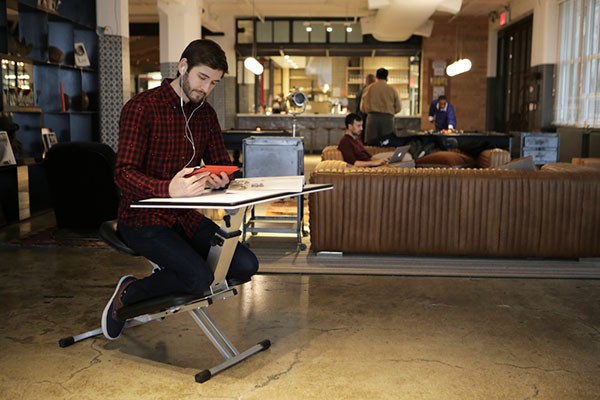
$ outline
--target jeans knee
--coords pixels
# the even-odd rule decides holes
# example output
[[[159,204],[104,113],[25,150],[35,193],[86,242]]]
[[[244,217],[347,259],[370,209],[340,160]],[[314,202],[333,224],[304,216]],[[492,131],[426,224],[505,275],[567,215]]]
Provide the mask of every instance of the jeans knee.
[[[234,258],[235,261],[232,266],[234,271],[235,275],[239,276],[250,277],[256,274],[258,270],[259,266],[259,262],[257,258],[254,253],[242,245],[239,245]]]

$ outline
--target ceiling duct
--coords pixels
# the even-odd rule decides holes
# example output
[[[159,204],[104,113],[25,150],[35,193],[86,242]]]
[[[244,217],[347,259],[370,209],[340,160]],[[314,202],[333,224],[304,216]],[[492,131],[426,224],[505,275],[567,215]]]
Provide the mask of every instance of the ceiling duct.
[[[377,9],[377,13],[373,16],[361,18],[361,28],[363,34],[371,34],[376,39],[380,41],[404,41],[410,38],[413,34],[428,37],[430,36],[433,28],[433,22],[429,18],[437,11],[453,14],[459,13],[463,0],[369,0],[368,5],[369,9]]]

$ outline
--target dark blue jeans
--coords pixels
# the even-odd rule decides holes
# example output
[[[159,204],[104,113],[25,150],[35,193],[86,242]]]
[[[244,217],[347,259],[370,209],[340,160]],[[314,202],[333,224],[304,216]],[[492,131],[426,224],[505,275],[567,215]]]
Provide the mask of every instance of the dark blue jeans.
[[[129,286],[123,298],[124,304],[131,304],[151,298],[177,293],[201,294],[208,290],[214,279],[213,272],[206,260],[210,247],[210,240],[218,229],[217,225],[209,219],[205,218],[191,240],[185,235],[181,226],[177,225],[172,228],[160,226],[132,227],[119,223],[118,228],[119,233],[126,244],[139,254],[159,265],[161,270],[136,281]],[[238,242],[226,279],[234,279],[238,281],[247,281],[258,271],[258,261],[254,253]]]

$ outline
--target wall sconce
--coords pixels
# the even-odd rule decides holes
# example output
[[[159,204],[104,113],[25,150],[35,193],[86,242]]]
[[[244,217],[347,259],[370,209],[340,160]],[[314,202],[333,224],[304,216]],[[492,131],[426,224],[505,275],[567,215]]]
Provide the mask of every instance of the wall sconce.
[[[353,29],[352,28],[351,24],[349,23],[347,23],[343,24],[347,27],[345,28],[346,32],[351,33]]]
[[[463,59],[461,59],[449,65],[446,69],[446,74],[451,77],[468,71],[471,69],[472,65],[471,61],[467,58]]]
[[[333,32],[333,27],[332,27],[330,22],[326,22],[325,24],[326,28],[326,31],[330,33]]]

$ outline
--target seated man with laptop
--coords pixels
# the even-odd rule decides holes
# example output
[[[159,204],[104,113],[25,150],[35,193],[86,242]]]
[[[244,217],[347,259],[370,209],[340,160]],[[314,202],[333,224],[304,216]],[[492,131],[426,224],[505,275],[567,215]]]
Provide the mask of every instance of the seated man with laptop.
[[[375,156],[370,155],[364,146],[360,138],[363,127],[363,122],[360,116],[354,113],[349,113],[345,119],[345,133],[339,141],[338,148],[341,152],[345,162],[357,167],[368,167],[387,166],[394,167],[402,162],[412,160],[410,153],[408,152],[409,146],[398,147],[395,151],[380,153]]]

